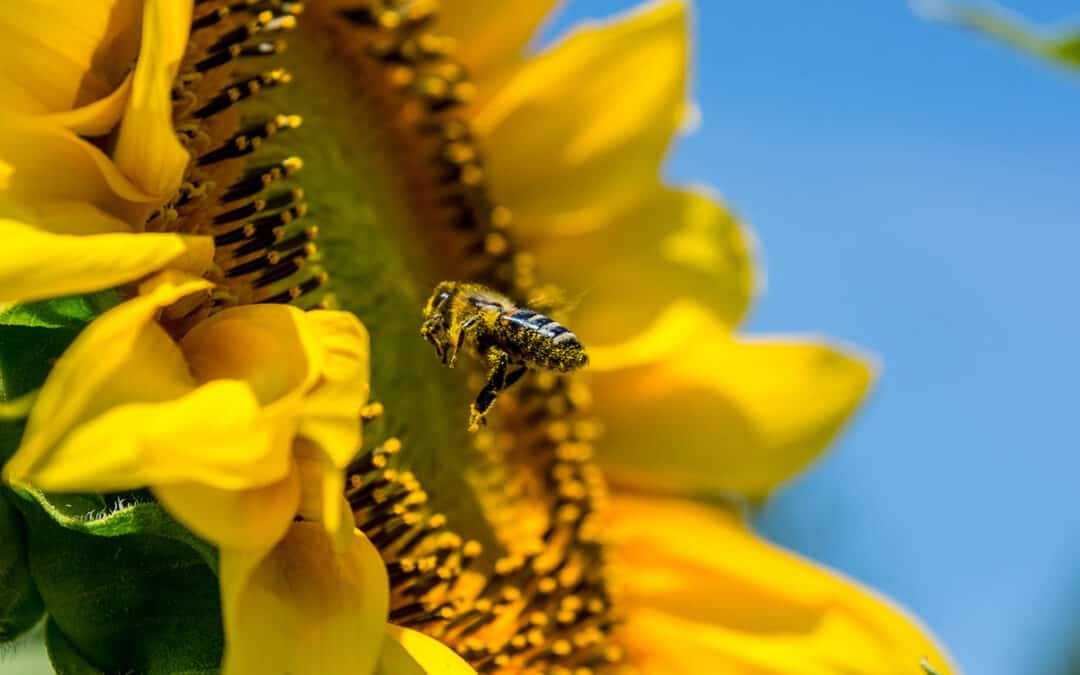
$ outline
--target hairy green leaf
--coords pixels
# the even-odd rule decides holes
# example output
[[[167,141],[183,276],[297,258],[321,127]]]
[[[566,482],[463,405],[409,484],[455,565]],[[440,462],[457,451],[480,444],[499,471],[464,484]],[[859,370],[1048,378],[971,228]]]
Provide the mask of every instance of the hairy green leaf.
[[[65,511],[97,505],[98,499],[73,497],[59,506],[52,500],[19,499],[19,507],[26,519],[31,574],[50,614],[49,645],[52,659],[72,673],[87,673],[71,655],[80,655],[87,665],[107,673],[128,672],[159,674],[216,672],[221,660],[223,641],[217,578],[204,559],[187,543],[154,534],[120,534],[138,522],[140,528],[157,519],[152,502],[113,509],[109,506],[101,516],[82,523]],[[95,528],[110,532],[104,536],[88,533]],[[55,519],[59,518],[73,527],[66,527]]]
[[[56,523],[67,529],[99,537],[115,537],[134,534],[156,536],[171,539],[190,546],[215,573],[217,568],[217,552],[212,546],[196,536],[174,520],[162,506],[144,493],[131,493],[122,495],[72,494],[55,495],[33,490],[19,490],[20,494],[33,501]]]

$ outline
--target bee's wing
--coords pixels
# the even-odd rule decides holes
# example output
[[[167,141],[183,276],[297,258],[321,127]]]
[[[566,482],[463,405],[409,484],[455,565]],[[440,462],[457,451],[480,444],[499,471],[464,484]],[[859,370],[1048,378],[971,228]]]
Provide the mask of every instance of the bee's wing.
[[[532,292],[527,300],[529,308],[541,313],[549,315],[563,315],[571,312],[579,306],[586,295],[585,290],[572,295],[558,287],[550,284],[539,287]]]

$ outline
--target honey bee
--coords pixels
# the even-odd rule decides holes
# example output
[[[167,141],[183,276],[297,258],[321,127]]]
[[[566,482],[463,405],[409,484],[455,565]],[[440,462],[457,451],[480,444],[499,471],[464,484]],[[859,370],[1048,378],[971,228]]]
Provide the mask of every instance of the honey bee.
[[[475,432],[483,424],[498,395],[516,382],[531,368],[568,372],[583,368],[589,361],[583,346],[572,332],[549,317],[529,309],[517,307],[509,298],[480,284],[464,282],[444,281],[436,286],[424,310],[420,335],[431,343],[442,363],[453,369],[460,351],[466,345],[489,367],[487,381],[470,407],[469,432]]]

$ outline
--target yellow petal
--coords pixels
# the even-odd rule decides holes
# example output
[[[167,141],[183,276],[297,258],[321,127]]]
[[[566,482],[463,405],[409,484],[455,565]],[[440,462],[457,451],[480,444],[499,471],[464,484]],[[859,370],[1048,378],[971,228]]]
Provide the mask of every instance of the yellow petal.
[[[22,204],[5,198],[0,204],[5,214],[10,214],[12,220],[20,220],[44,233],[67,235],[90,235],[115,233],[132,234],[132,228],[125,222],[86,202],[78,201],[50,201],[46,203]]]
[[[154,494],[176,519],[202,538],[223,549],[265,552],[284,537],[295,517],[300,499],[299,475],[294,470],[280,481],[258,488],[243,490],[225,490],[191,482],[161,485],[154,487]]]
[[[324,361],[314,337],[303,335],[304,312],[287,306],[244,307],[226,310],[198,325],[182,340],[182,352],[153,318],[157,295],[173,298],[166,281],[148,294],[102,316],[69,350],[71,360],[84,359],[69,369],[83,377],[79,384],[95,383],[94,397],[71,426],[45,453],[49,433],[32,437],[34,454],[48,456],[37,464],[30,478],[40,487],[51,489],[119,489],[193,482],[227,491],[260,487],[283,480],[289,473],[300,408],[261,411],[260,405],[310,386],[308,370]],[[138,336],[126,345],[107,342],[118,332]],[[100,352],[112,352],[126,350],[102,366]],[[195,290],[207,287],[206,282],[190,282]],[[90,453],[94,457],[80,461],[80,456]],[[61,371],[70,383],[73,374]],[[358,411],[352,417],[358,425]]]
[[[861,358],[814,341],[734,337],[705,311],[692,305],[676,305],[662,315],[648,333],[619,347],[593,350],[595,410],[608,429],[598,448],[600,460],[616,481],[657,491],[720,491],[761,498],[810,463],[832,441],[867,394],[874,368]]]
[[[208,281],[163,273],[152,292],[121,304],[99,317],[82,332],[56,363],[45,382],[30,418],[19,449],[4,469],[6,479],[20,481],[32,475],[40,462],[48,462],[50,454],[76,429],[117,407],[133,403],[171,402],[190,393],[195,387],[181,352],[154,319],[158,310],[192,293],[203,292],[211,286]]]
[[[437,28],[443,33],[455,38],[457,49],[454,53],[455,58],[467,67],[474,78],[482,80],[498,70],[517,61],[543,20],[556,6],[558,0],[529,0],[510,3],[498,0],[441,0]]]
[[[366,329],[352,313],[334,311],[311,311],[304,317],[319,342],[325,355],[320,379],[304,400],[304,411],[299,433],[317,444],[330,459],[334,467],[341,469],[354,457],[360,445],[359,410],[366,403],[370,389],[370,340]]]
[[[476,671],[463,660],[459,655],[437,640],[417,631],[390,625],[387,629],[379,662],[373,675],[475,675]]]
[[[587,223],[609,224],[654,186],[664,152],[683,115],[687,64],[687,23],[685,6],[680,2],[665,2],[610,25],[582,30],[558,46],[524,64],[492,100],[476,111],[474,125],[488,152],[488,168],[494,197],[512,210],[517,228],[528,236]]]
[[[247,305],[224,310],[196,325],[181,341],[181,347],[196,379],[203,382],[215,379],[233,379],[245,381],[252,387],[262,405],[266,405],[291,395],[296,397],[307,392],[318,380],[325,358],[318,336],[312,329],[304,312],[289,305]]]
[[[304,520],[322,523],[328,534],[337,542],[347,545],[351,541],[353,525],[352,512],[343,496],[345,484],[344,471],[333,462],[321,448],[303,437],[298,437],[293,446],[293,453],[300,479],[301,491],[300,502],[297,513]]]
[[[38,117],[43,122],[63,127],[81,136],[103,136],[116,126],[127,105],[133,79],[130,75],[110,94],[94,102],[70,111],[56,113]]]
[[[232,490],[267,484],[285,476],[288,471],[288,447],[275,446],[271,430],[260,419],[258,405],[249,388],[241,381],[217,381],[201,386],[190,393],[168,401],[121,403],[74,428],[37,463],[27,480],[40,489],[60,492],[83,491],[114,491],[186,481],[193,481]],[[145,340],[137,349],[145,349],[152,341]],[[166,344],[160,340],[154,345],[164,350]],[[108,397],[116,391],[102,394]]]
[[[0,240],[5,241],[6,251],[0,262],[0,302],[23,302],[94,291],[123,284],[158,270],[195,249],[204,250],[209,242],[208,238],[188,239],[179,235],[151,233],[112,233],[83,236],[50,233],[19,221],[0,217]],[[82,223],[91,227],[100,227],[102,222],[110,221],[121,229],[125,225],[83,204],[74,204],[65,215],[67,224]]]
[[[31,205],[77,202],[86,202],[125,222],[133,229],[141,230],[150,212],[162,203],[163,197],[148,194],[130,181],[101,150],[70,132],[41,121],[0,115],[0,157],[14,168],[6,197],[24,206]]]
[[[611,227],[577,232],[550,233],[532,245],[544,275],[562,288],[580,292],[580,305],[574,313],[573,328],[588,347],[624,340],[645,329],[673,299],[692,299],[709,308],[716,317],[731,328],[741,322],[756,291],[752,236],[718,200],[707,193],[676,190],[658,186],[641,204]]]
[[[919,663],[924,657],[941,674],[951,673],[948,656],[924,628],[887,600],[839,576],[757,538],[731,514],[688,502],[619,496],[612,499],[604,532],[614,544],[611,568],[626,619],[618,635],[628,654],[628,663],[651,675],[673,675],[698,671],[704,662],[717,672],[781,675],[923,675]]]
[[[98,0],[91,2],[70,2],[66,0],[8,0],[0,17],[0,31],[5,36],[0,48],[0,106],[9,111],[32,115],[42,115],[70,111],[107,97],[122,81],[138,47],[138,28],[141,11],[139,0]]]
[[[363,534],[355,531],[351,548],[339,553],[319,524],[296,522],[290,527],[287,537],[268,553],[242,552],[222,549],[220,570],[226,646],[222,675],[264,675],[268,673],[289,673],[293,675],[324,675],[330,673],[373,673],[382,645],[388,609],[388,582],[382,558]]]
[[[166,198],[178,189],[190,157],[177,138],[172,123],[172,86],[181,61],[185,53],[192,12],[192,3],[172,0],[145,0],[142,44],[135,70],[133,82],[113,156],[118,167],[148,194]]]

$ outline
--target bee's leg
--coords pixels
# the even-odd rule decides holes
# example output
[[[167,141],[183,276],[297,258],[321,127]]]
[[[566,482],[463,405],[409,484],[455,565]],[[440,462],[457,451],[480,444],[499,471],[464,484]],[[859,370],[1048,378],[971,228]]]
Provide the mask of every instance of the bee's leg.
[[[429,320],[421,326],[421,336],[434,347],[437,356],[444,365],[446,364],[446,357],[445,348],[442,342],[435,335],[435,323]]]
[[[469,330],[480,320],[480,316],[474,316],[467,320],[461,325],[456,342],[449,356],[449,367],[453,368],[455,366],[458,353],[462,347],[468,330]]]
[[[429,339],[434,348],[436,352],[437,357],[444,366],[446,363],[446,358],[445,351],[443,347],[442,343],[434,339]]]
[[[507,370],[510,363],[509,355],[504,351],[495,347],[490,347],[485,355],[491,367],[489,373],[487,382],[477,396],[470,408],[470,417],[468,431],[473,432],[478,431],[481,425],[485,423],[485,416],[492,407],[499,392],[505,389],[507,385]]]
[[[504,385],[504,389],[508,388],[517,382],[528,370],[527,366],[520,366],[519,368],[508,373],[505,379]]]

